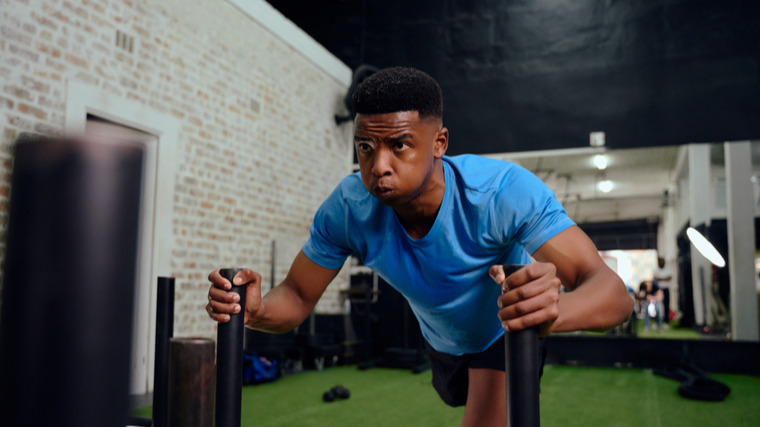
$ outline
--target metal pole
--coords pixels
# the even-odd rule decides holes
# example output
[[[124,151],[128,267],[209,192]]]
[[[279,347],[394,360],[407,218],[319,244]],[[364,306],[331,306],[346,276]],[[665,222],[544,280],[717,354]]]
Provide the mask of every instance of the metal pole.
[[[365,358],[365,362],[370,362],[371,358],[371,316],[372,292],[369,286],[366,282],[366,277],[363,281],[365,288],[365,296],[366,302],[365,306],[364,329],[365,331],[364,336]],[[373,282],[375,279],[376,275],[373,271]]]
[[[169,346],[170,357],[168,383],[168,420],[170,427],[213,427],[214,375],[214,341],[206,338],[171,338]]]
[[[241,421],[243,358],[244,314],[246,298],[246,285],[237,286],[233,284],[229,292],[235,292],[240,296],[239,303],[241,309],[239,313],[230,315],[230,321],[218,325],[217,343],[218,347],[217,352],[216,413],[216,427],[240,427]],[[234,277],[241,269],[230,269],[220,269],[220,275],[232,283]]]
[[[276,240],[272,240],[271,247],[271,253],[270,276],[270,291],[275,287],[276,271]]]
[[[153,405],[153,427],[168,427],[168,376],[169,354],[169,342],[173,335],[175,279],[170,277],[158,277],[156,327]]]
[[[124,426],[127,420],[134,292],[136,275],[143,149],[135,145],[94,141],[40,139],[16,143],[9,210],[0,331],[0,423],[5,427],[47,426],[108,427]]]
[[[539,394],[539,382],[538,327],[532,327],[521,331],[505,332],[505,367],[506,387],[507,427],[540,427]],[[524,265],[504,265],[505,276],[508,276],[520,269]]]

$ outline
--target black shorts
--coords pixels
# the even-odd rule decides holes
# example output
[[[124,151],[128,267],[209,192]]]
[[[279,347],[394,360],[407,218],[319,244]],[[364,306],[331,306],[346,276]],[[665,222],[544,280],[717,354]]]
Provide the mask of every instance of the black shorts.
[[[505,371],[505,349],[504,336],[494,342],[491,346],[481,353],[466,354],[458,356],[440,352],[434,349],[425,341],[426,349],[431,361],[433,377],[433,385],[439,395],[446,404],[453,407],[466,405],[469,380],[468,369],[489,369]],[[539,349],[540,367],[539,378],[542,374],[544,362],[546,357],[546,351],[544,347],[544,338],[539,338]]]

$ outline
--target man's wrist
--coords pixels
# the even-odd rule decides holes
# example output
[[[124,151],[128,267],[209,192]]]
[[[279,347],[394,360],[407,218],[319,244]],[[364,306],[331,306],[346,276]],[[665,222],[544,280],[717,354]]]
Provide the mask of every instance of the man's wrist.
[[[261,329],[262,324],[261,319],[265,318],[264,317],[265,309],[265,303],[263,297],[260,303],[259,308],[255,313],[250,313],[249,318],[247,323],[246,321],[245,327],[257,330]]]
[[[560,294],[558,304],[557,302],[558,315],[557,319],[554,321],[549,330],[549,334],[556,332],[562,332],[562,326],[565,319],[563,315],[562,304],[563,299],[569,294]]]

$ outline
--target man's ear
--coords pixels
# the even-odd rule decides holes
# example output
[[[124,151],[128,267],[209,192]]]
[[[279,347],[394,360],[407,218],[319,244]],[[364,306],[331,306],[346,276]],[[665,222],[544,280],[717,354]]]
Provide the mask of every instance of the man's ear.
[[[448,143],[449,133],[447,128],[441,127],[436,133],[434,143],[434,158],[438,159],[442,158],[445,154],[448,147]]]

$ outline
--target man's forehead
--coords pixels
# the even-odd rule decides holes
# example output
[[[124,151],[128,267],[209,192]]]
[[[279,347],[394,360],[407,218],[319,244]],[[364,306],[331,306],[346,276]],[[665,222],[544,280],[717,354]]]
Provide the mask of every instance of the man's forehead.
[[[363,125],[367,126],[376,125],[392,125],[396,124],[403,125],[409,125],[420,124],[419,113],[416,111],[404,111],[399,112],[376,114],[357,114],[356,117],[355,122],[357,126]]]
[[[354,133],[357,134],[368,132],[407,131],[415,133],[419,132],[426,133],[432,130],[436,130],[440,129],[442,125],[440,119],[420,119],[418,111],[402,111],[404,112],[377,114],[357,114],[355,120]]]

